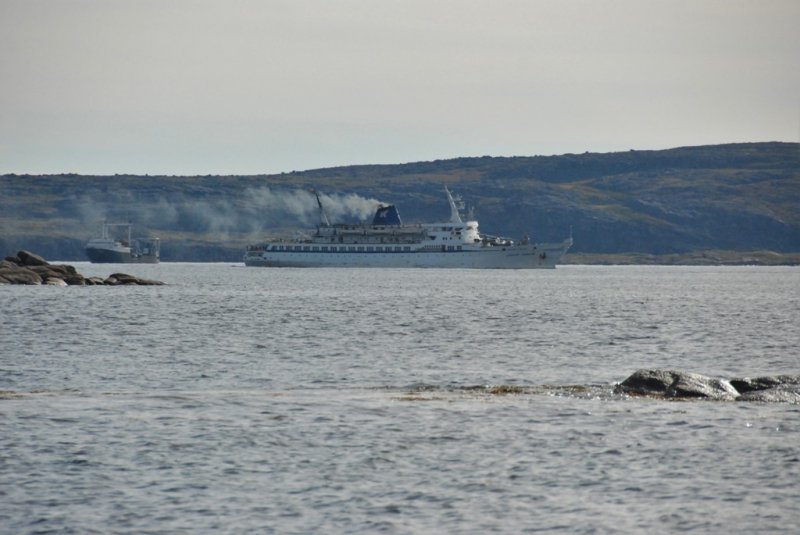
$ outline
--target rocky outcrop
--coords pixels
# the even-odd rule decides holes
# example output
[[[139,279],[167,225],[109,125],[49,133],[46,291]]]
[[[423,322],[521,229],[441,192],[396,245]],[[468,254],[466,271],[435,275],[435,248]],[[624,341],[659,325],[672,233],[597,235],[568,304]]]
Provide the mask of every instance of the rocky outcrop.
[[[22,250],[17,253],[16,259],[18,257],[20,265],[27,266],[45,266],[49,265],[47,261],[40,256],[25,250]]]
[[[765,376],[753,378],[739,378],[731,379],[731,383],[741,394],[739,400],[746,401],[779,402],[800,403],[800,375],[780,375],[776,376]]]
[[[163,282],[140,278],[128,274],[120,273],[114,273],[104,280],[103,284],[108,285],[163,285]]]
[[[731,379],[731,383],[734,388],[742,394],[754,391],[762,391],[770,389],[792,385],[800,386],[800,376],[786,375],[779,375],[777,376],[768,376],[752,378],[747,377]]]
[[[42,283],[42,278],[37,273],[25,268],[2,266],[4,267],[0,267],[0,284],[12,284],[37,285]]]
[[[650,369],[642,369],[635,372],[615,387],[615,392],[630,395],[658,397],[669,399],[704,399],[730,401],[752,401],[800,403],[800,375],[781,375],[754,378],[728,379],[711,377],[699,374],[672,370]]]
[[[121,273],[115,273],[104,279],[99,277],[83,277],[73,266],[64,264],[51,264],[41,257],[31,252],[22,250],[14,256],[9,256],[0,262],[0,284],[47,285],[63,286],[86,285],[107,285],[111,286],[128,285],[163,285],[163,282],[136,277],[132,275]]]
[[[618,393],[622,393],[634,395],[642,395],[665,396],[668,388],[676,379],[679,372],[655,369],[648,370],[638,370],[618,385],[615,389]]]
[[[742,401],[767,402],[779,402],[800,404],[800,385],[784,385],[766,389],[749,391],[741,395],[737,400]]]
[[[738,391],[725,379],[712,378],[698,374],[690,373],[684,373],[679,375],[675,382],[667,389],[667,397],[682,398],[700,398],[720,400],[735,400],[739,395]]]
[[[617,386],[616,390],[622,394],[658,396],[669,398],[700,398],[726,400],[734,400],[739,394],[728,381],[697,374],[670,370],[646,369],[637,371]]]

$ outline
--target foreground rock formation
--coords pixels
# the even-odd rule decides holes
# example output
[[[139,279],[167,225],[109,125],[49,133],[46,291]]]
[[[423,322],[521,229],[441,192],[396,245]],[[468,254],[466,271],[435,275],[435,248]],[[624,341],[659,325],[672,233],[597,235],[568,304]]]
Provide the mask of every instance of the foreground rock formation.
[[[86,277],[77,272],[73,266],[64,264],[51,264],[41,257],[28,251],[21,250],[14,256],[9,256],[0,262],[0,284],[47,285],[65,286],[70,285],[163,285],[163,282],[140,278],[122,273],[115,273],[104,279],[100,277]]]
[[[623,394],[675,399],[700,399],[800,403],[800,375],[784,375],[748,378],[721,379],[693,373],[670,370],[650,369],[643,369],[635,372],[615,387],[615,392]]]

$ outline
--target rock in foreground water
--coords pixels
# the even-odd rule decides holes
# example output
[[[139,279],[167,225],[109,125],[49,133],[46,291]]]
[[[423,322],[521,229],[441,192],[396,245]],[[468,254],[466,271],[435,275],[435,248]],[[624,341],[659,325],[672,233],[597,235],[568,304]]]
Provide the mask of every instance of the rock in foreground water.
[[[777,388],[786,387],[793,385],[800,386],[800,376],[788,375],[778,375],[776,376],[768,376],[752,378],[747,377],[731,379],[731,384],[742,394],[754,391],[760,391]]]
[[[779,402],[800,403],[800,375],[782,375],[753,378],[729,379],[711,377],[699,374],[672,370],[650,369],[642,369],[637,371],[616,386],[615,391],[618,393],[674,399],[697,399]]]
[[[22,250],[14,256],[9,256],[0,262],[0,284],[49,285],[65,286],[70,285],[163,285],[163,282],[141,278],[122,273],[115,273],[104,279],[96,277],[85,277],[76,271],[74,266],[63,264],[50,264],[40,256],[30,252]]]
[[[800,404],[800,385],[785,385],[778,387],[770,388],[762,390],[755,390],[744,393],[737,399],[740,401],[770,402],[773,403],[778,402]]]
[[[163,282],[145,279],[122,273],[114,273],[104,280],[102,284],[109,285],[163,285]]]
[[[616,387],[618,392],[635,395],[642,395],[659,396],[671,398],[699,398],[725,400],[734,400],[739,394],[727,380],[714,378],[699,374],[670,370],[646,369],[637,371]]]
[[[47,261],[42,257],[28,251],[22,250],[17,253],[16,258],[18,258],[20,265],[29,266],[44,266],[49,265]]]

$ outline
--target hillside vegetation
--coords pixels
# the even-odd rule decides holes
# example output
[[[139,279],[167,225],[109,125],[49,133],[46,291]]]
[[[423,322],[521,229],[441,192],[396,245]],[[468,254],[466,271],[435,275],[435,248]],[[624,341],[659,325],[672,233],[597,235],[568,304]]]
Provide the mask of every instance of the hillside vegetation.
[[[463,158],[393,165],[360,165],[259,176],[162,176],[0,175],[0,255],[25,247],[51,259],[81,260],[85,242],[98,233],[101,220],[133,222],[138,233],[161,237],[163,261],[240,261],[244,245],[275,234],[289,234],[317,223],[316,202],[308,189],[320,191],[332,219],[352,221],[371,216],[375,200],[396,203],[405,222],[443,220],[450,214],[442,191],[443,183],[463,197],[486,233],[518,237],[527,232],[537,241],[559,241],[572,232],[575,242],[571,253],[585,261],[636,252],[640,258],[666,258],[673,254],[696,259],[701,251],[764,251],[778,253],[800,253],[800,144],[775,142],[674,148],[669,150],[573,154],[557,156]]]

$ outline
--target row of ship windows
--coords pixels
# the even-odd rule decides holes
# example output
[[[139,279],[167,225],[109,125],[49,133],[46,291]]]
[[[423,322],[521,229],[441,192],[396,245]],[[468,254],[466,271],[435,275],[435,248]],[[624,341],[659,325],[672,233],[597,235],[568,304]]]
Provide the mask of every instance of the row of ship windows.
[[[411,252],[411,246],[311,246],[273,245],[271,250],[275,251],[292,252]],[[462,246],[447,246],[446,251],[462,251]],[[442,246],[442,250],[445,250],[445,246]]]

